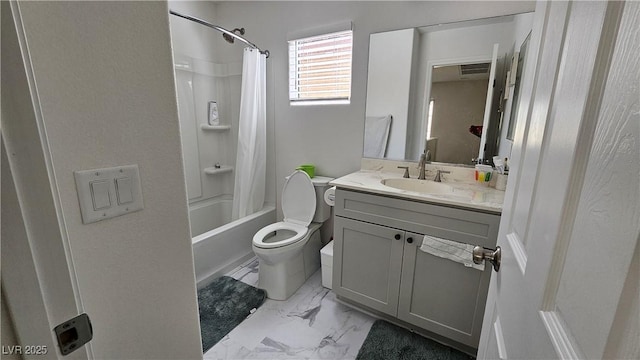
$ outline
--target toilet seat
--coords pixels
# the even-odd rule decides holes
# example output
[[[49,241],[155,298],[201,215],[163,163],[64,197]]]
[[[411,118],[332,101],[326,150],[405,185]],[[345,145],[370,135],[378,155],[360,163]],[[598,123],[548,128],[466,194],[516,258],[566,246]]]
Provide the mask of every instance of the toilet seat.
[[[304,171],[296,171],[288,177],[284,185],[281,200],[284,217],[284,221],[271,224],[263,228],[256,233],[253,238],[253,245],[259,248],[269,249],[282,247],[296,243],[305,237],[308,232],[308,227],[314,217],[316,205],[316,195],[314,186],[309,176]],[[272,233],[285,230],[295,234],[282,240],[272,242],[268,241]]]
[[[271,224],[258,231],[254,236],[252,244],[259,248],[269,249],[283,247],[298,242],[306,236],[308,231],[308,227],[284,221]],[[280,231],[283,230],[287,230],[296,233],[292,236],[282,240],[273,242],[264,242],[268,235],[274,232]]]

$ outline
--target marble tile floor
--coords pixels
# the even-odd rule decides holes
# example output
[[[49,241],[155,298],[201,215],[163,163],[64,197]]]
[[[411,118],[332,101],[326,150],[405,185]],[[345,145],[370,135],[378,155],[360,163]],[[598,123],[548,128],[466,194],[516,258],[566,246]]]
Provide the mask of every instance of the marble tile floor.
[[[354,359],[365,339],[375,318],[352,309],[336,301],[335,294],[321,285],[321,271],[317,270],[296,293],[286,301],[266,300],[262,306],[212,348],[204,354],[204,359]],[[253,286],[258,286],[258,260],[254,258],[230,272],[229,276]]]

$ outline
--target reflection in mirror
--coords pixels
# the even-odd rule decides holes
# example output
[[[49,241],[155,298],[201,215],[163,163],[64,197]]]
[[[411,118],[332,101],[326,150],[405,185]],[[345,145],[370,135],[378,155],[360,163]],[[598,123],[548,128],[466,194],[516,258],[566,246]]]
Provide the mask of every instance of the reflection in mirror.
[[[491,63],[475,63],[473,64],[439,65],[432,67],[431,96],[427,118],[427,127],[426,131],[427,147],[431,156],[431,161],[459,164],[467,163],[473,158],[477,157],[481,140],[489,74]]]
[[[363,152],[364,157],[417,161],[421,154],[429,150],[430,161],[458,164],[471,164],[478,159],[491,159],[494,155],[509,156],[511,144],[506,138],[509,117],[504,117],[503,109],[512,110],[513,84],[508,78],[512,55],[520,46],[530,31],[533,17],[532,13],[377,33],[370,36],[364,147]]]
[[[513,97],[509,124],[506,138],[513,142],[518,109],[520,102],[519,92],[520,92],[522,74],[524,73],[526,55],[531,34],[530,33],[520,47],[520,51],[515,53],[512,61],[512,73],[515,71],[515,84],[513,92]],[[515,70],[513,67],[517,67]]]

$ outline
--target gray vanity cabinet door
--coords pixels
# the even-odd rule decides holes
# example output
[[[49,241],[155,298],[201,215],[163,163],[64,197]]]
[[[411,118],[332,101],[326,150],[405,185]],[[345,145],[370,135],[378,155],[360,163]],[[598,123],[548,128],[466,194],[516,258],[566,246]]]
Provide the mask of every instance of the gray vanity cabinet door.
[[[398,315],[399,319],[467,345],[477,348],[480,334],[491,271],[491,267],[487,266],[483,272],[456,262],[429,254],[420,250],[423,235],[413,234],[408,232],[404,235],[418,240],[411,243],[405,243],[404,250],[402,277]]]
[[[392,316],[397,316],[398,295],[400,284],[403,251],[404,231],[391,228],[343,218],[335,216],[334,236],[333,290],[336,294]]]

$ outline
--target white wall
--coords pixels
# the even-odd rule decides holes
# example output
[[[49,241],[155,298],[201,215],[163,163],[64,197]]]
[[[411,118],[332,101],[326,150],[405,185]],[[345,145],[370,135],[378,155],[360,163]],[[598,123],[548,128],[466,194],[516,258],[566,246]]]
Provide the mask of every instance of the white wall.
[[[21,344],[17,340],[13,326],[13,322],[8,311],[5,297],[3,290],[1,297],[1,301],[0,305],[1,311],[0,315],[1,323],[0,333],[1,335],[1,341],[0,343],[3,349],[8,349],[12,346]],[[16,360],[22,358],[16,354],[12,354],[10,355],[2,355],[2,359],[9,360]]]
[[[176,60],[186,58],[202,65],[195,67],[194,72],[177,71],[177,75],[182,78],[190,74],[195,96],[195,120],[183,125],[182,137],[185,154],[186,176],[190,201],[193,203],[220,196],[230,198],[233,194],[235,172],[212,176],[204,174],[202,169],[218,164],[235,166],[236,155],[240,101],[243,44],[237,41],[232,45],[224,41],[220,32],[175,16],[170,16],[172,44]],[[244,22],[226,23],[218,14],[217,3],[205,1],[169,1],[169,7],[178,12],[196,17],[231,30],[245,26]],[[273,116],[267,116],[267,167],[265,203],[275,204],[275,156]],[[199,125],[207,122],[206,103],[211,100],[218,101],[221,125],[231,125],[231,131],[227,132],[202,131]],[[267,104],[273,104],[273,96],[270,90],[271,65],[267,62]],[[215,68],[217,71],[206,71],[206,68]],[[267,111],[273,111],[273,106],[268,106]]]
[[[64,222],[78,292],[84,311],[90,315],[94,327],[93,354],[97,358],[200,358],[201,354],[195,279],[187,213],[187,202],[181,153],[171,54],[167,5],[160,2],[25,2],[20,4],[26,38],[28,42],[55,179],[60,205],[58,212]],[[126,164],[139,164],[145,209],[141,211],[87,225],[82,224],[72,171]]]
[[[480,145],[480,138],[469,132],[469,126],[474,125],[482,125],[487,94],[487,80],[470,80],[468,81],[449,81],[432,83],[431,96],[434,100],[433,119],[431,131],[431,136],[437,138],[437,149],[432,159],[433,161],[457,164],[469,164],[472,158],[477,157],[478,150]]]
[[[391,113],[392,121],[389,136],[386,157],[392,159],[404,159],[408,125],[412,66],[414,38],[417,34],[414,28],[390,32],[371,34],[370,41],[367,87],[367,96],[365,116],[381,117]]]
[[[8,311],[6,300],[3,291],[1,297],[1,301],[0,305],[1,311],[0,315],[1,323],[0,333],[1,339],[0,343],[3,349],[7,349],[12,346],[20,344],[17,339],[15,333],[13,326],[13,322]],[[12,354],[10,355],[3,355],[1,359],[10,360],[16,360],[22,358],[16,354]]]
[[[369,37],[371,33],[456,21],[533,11],[534,2],[345,2],[243,2],[229,1],[217,3],[216,14],[219,25],[231,28],[241,26],[247,28],[245,36],[258,45],[271,51],[271,56],[267,63],[271,68],[267,92],[275,98],[268,104],[274,108],[268,115],[275,128],[276,181],[279,200],[284,179],[297,165],[308,162],[316,164],[318,174],[337,177],[359,169],[363,146],[365,104]],[[286,39],[288,33],[349,20],[354,24],[352,91],[351,104],[330,106],[290,106],[288,98],[288,51]]]
[[[172,47],[174,52],[191,56],[198,59],[209,59],[213,61],[218,61],[217,53],[218,43],[214,37],[220,33],[206,27],[172,15],[169,17],[172,40]],[[203,19],[203,20],[213,22],[215,21],[216,7],[216,3],[205,1],[168,1],[168,7],[177,12]]]

